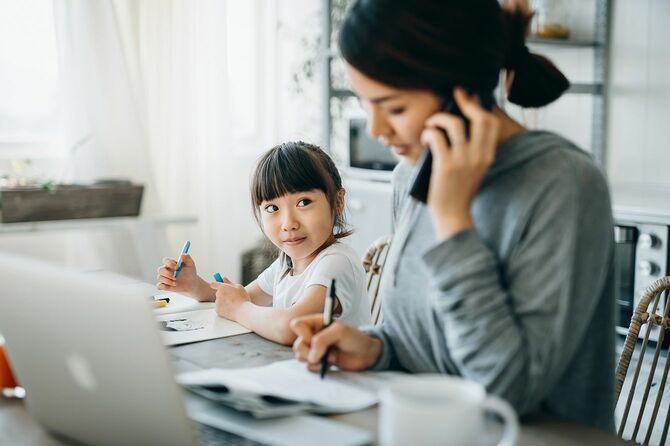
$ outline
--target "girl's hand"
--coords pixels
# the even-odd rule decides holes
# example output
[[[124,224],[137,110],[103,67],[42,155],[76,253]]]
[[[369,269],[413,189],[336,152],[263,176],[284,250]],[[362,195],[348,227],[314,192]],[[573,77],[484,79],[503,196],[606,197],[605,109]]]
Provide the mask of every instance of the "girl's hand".
[[[427,202],[431,214],[438,238],[443,241],[458,232],[473,227],[470,207],[484,177],[495,157],[500,124],[498,118],[492,113],[480,106],[475,96],[469,96],[462,88],[454,88],[454,98],[459,108],[470,123],[470,138],[466,137],[464,120],[459,117],[445,113],[436,113],[426,120],[426,127],[421,136],[422,143],[429,145],[433,158],[432,172]],[[446,132],[451,143],[448,145],[442,130]]]
[[[314,372],[318,371],[320,367],[320,361],[327,349],[331,348],[328,360],[330,365],[335,365],[343,370],[359,371],[367,369],[374,365],[381,353],[382,344],[380,340],[344,323],[335,322],[325,329],[321,330],[323,326],[323,316],[318,314],[296,318],[291,321],[291,328],[297,336],[293,346],[296,358],[301,361],[307,362],[308,369]]]
[[[251,302],[251,298],[243,285],[232,283],[229,279],[224,277],[223,279],[223,283],[217,282],[211,282],[210,287],[216,291],[216,312],[218,316],[226,318],[235,321],[237,320],[237,311],[241,305]]]
[[[157,282],[156,287],[161,290],[176,292],[188,295],[199,301],[210,301],[214,299],[214,294],[207,284],[197,274],[195,262],[189,254],[182,254],[182,268],[176,280],[173,275],[177,267],[177,261],[170,258],[164,258],[162,266],[158,268]]]

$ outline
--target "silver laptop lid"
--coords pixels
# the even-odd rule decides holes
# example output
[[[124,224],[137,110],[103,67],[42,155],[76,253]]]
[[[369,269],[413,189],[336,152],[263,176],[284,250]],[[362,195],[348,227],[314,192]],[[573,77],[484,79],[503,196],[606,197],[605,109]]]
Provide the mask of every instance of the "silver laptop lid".
[[[149,305],[149,298],[139,292],[108,285],[90,276],[38,261],[3,253],[0,257],[0,331],[6,339],[6,347],[18,380],[27,390],[27,409],[47,430],[88,444],[103,445],[190,445],[195,444],[191,423],[186,417],[181,391],[174,381],[171,365],[160,339]]]

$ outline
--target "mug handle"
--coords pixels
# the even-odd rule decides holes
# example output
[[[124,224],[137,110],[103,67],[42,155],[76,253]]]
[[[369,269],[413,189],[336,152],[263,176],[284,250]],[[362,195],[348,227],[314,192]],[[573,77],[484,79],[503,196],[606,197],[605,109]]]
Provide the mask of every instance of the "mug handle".
[[[517,414],[508,402],[496,396],[488,395],[482,403],[482,408],[486,411],[497,413],[503,420],[505,426],[503,434],[501,439],[497,446],[515,446],[519,433],[519,424]]]

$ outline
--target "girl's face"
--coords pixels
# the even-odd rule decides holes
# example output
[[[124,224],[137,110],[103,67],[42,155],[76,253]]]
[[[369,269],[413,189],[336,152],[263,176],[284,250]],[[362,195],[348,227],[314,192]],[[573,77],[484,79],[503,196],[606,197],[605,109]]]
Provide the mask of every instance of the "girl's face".
[[[302,271],[313,259],[327,240],[332,237],[334,221],[334,214],[327,197],[323,191],[315,189],[310,191],[295,193],[290,193],[272,200],[262,202],[260,206],[262,226],[265,234],[271,242],[290,257],[295,270]]]
[[[362,105],[368,116],[367,130],[369,134],[391,148],[394,153],[414,166],[425,148],[420,141],[421,134],[425,126],[425,121],[432,115],[438,111],[441,105],[441,100],[437,95],[425,90],[402,90],[381,83],[368,77],[351,66],[347,64],[346,67],[351,86],[359,98]]]

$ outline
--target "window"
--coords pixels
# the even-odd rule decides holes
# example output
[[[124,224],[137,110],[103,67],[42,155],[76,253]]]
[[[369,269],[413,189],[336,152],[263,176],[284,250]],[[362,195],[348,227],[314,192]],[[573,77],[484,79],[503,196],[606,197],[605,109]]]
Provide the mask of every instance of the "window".
[[[52,0],[0,0],[0,99],[0,156],[29,156],[27,153],[37,151],[42,152],[52,144],[57,131],[57,114],[59,91],[59,73],[57,55],[53,5]]]

